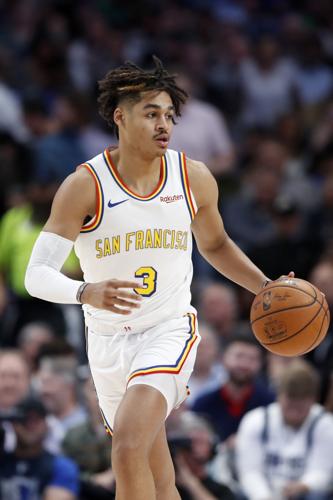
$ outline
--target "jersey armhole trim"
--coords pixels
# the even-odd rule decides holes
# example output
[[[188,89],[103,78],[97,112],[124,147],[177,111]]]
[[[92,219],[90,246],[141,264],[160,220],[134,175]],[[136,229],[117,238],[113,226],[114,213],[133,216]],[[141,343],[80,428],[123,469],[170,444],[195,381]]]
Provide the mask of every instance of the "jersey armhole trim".
[[[81,165],[80,164],[79,168],[85,168],[90,174],[94,179],[96,194],[96,209],[94,217],[89,222],[82,226],[80,233],[85,233],[94,231],[100,224],[103,216],[104,208],[104,196],[101,182],[95,170],[90,163],[85,163]]]
[[[194,199],[193,194],[190,188],[189,180],[187,171],[186,158],[185,154],[183,153],[178,153],[179,157],[180,172],[182,185],[185,197],[191,220],[193,220],[196,214],[197,210],[197,206]]]

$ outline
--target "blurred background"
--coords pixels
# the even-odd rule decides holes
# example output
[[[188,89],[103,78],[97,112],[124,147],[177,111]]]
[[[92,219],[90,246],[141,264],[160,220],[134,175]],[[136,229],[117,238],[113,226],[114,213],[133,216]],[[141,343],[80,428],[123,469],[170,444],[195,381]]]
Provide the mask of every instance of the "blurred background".
[[[324,292],[332,313],[333,303],[333,3],[329,0],[94,0],[0,0],[0,406],[6,453],[13,453],[17,445],[15,412],[6,419],[2,412],[11,411],[28,394],[45,406],[47,424],[42,449],[56,456],[66,455],[76,463],[79,488],[68,488],[70,498],[112,498],[114,483],[102,424],[87,365],[81,307],[51,304],[29,297],[24,287],[24,273],[34,242],[47,219],[54,193],[64,178],[80,164],[116,142],[97,112],[97,82],[109,69],[130,60],[143,67],[151,67],[152,53],[160,57],[168,70],[177,74],[179,83],[191,96],[174,130],[170,147],[206,163],[220,186],[219,205],[228,234],[272,280],[293,270],[298,277],[310,280]],[[177,461],[183,498],[200,498],[190,489],[189,474],[200,478],[208,463],[215,462],[206,484],[213,498],[235,498],[242,494],[232,459],[238,424],[247,411],[275,400],[279,377],[293,360],[268,354],[252,343],[248,320],[252,295],[222,278],[194,251],[193,301],[199,312],[203,337],[190,386],[193,390],[186,404],[170,418],[170,438],[183,455]],[[333,412],[333,333],[331,328],[324,342],[304,360],[318,373],[320,384],[317,400],[329,412]],[[79,280],[81,273],[75,254],[70,256],[63,271]],[[206,459],[195,457],[194,435],[209,443]],[[232,356],[235,346],[242,350],[234,364]],[[35,413],[44,418],[43,411],[32,405]],[[214,489],[215,482],[224,485],[225,490]],[[185,464],[189,449],[193,457]],[[205,464],[202,470],[192,463]]]

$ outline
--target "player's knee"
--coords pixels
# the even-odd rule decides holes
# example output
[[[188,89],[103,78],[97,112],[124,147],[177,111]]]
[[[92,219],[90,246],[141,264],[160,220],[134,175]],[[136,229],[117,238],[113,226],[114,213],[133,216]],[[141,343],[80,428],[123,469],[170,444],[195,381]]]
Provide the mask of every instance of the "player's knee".
[[[115,466],[120,465],[125,467],[129,467],[131,463],[134,463],[138,460],[148,460],[148,452],[142,440],[139,436],[135,436],[130,431],[128,434],[124,433],[115,433],[113,438],[112,449],[112,462]]]

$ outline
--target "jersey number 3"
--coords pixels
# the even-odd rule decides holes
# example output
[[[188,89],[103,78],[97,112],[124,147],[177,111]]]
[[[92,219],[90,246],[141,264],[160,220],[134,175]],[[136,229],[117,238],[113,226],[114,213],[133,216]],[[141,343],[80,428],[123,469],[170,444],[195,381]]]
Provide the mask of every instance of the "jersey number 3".
[[[156,282],[157,278],[157,271],[152,267],[140,267],[135,273],[135,278],[143,278],[143,286],[139,288],[134,289],[137,293],[144,297],[149,297],[155,293],[157,284]]]

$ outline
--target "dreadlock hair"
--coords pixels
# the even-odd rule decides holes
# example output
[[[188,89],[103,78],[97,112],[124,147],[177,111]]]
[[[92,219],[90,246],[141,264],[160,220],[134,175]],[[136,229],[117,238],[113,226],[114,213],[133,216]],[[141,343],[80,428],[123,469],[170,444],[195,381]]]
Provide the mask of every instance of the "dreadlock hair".
[[[114,112],[121,101],[128,99],[135,103],[140,101],[142,92],[153,91],[164,91],[168,93],[172,101],[175,111],[175,116],[181,116],[181,107],[185,102],[188,96],[184,90],[177,86],[176,81],[176,75],[171,75],[165,70],[161,61],[156,56],[152,56],[155,66],[154,70],[145,70],[131,62],[127,61],[124,65],[109,71],[103,79],[98,82],[100,93],[98,100],[100,114],[106,121],[118,138],[118,128],[113,119]]]

